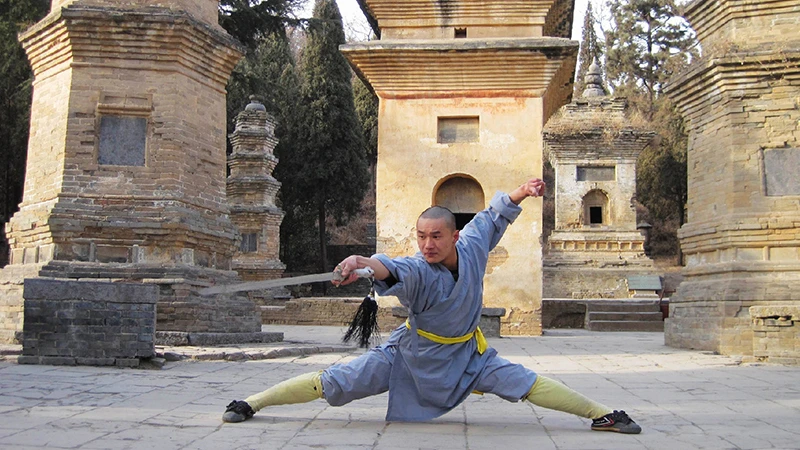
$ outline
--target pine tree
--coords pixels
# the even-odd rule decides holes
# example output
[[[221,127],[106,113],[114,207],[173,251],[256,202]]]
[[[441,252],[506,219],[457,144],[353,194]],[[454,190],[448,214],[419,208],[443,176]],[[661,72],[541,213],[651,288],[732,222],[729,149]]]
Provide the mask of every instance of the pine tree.
[[[293,11],[305,4],[307,0],[219,0],[219,23],[227,32],[251,50],[257,47],[262,37],[283,32],[286,25],[297,25],[300,21],[293,18]]]
[[[646,215],[653,225],[651,239],[654,256],[680,253],[676,231],[685,220],[684,210],[687,196],[686,179],[686,162],[687,138],[680,115],[662,91],[672,74],[687,66],[697,55],[697,42],[687,23],[679,15],[673,0],[610,0],[609,4],[613,26],[606,34],[606,68],[609,82],[615,94],[628,97],[632,106],[648,119],[659,136],[653,146],[641,153],[637,167],[637,201],[646,207]]]
[[[0,230],[16,211],[22,199],[25,171],[30,120],[31,89],[33,76],[27,57],[17,38],[18,33],[39,20],[47,14],[51,3],[47,0],[0,0]],[[5,233],[0,231],[0,266],[4,264],[7,253],[5,242]]]
[[[676,70],[690,63],[697,55],[697,43],[694,35],[686,22],[679,14],[673,0],[609,0],[608,4],[612,19],[612,27],[606,34],[606,67],[608,82],[616,94],[626,96],[644,102],[640,107],[648,119],[652,119],[655,111],[655,102],[665,83]]]
[[[601,73],[603,72],[602,68],[603,62],[602,58],[603,54],[603,50],[600,46],[595,27],[596,23],[592,9],[592,3],[588,2],[582,30],[582,37],[578,59],[578,68],[575,82],[573,98],[580,97],[585,89],[585,77],[592,62],[596,61],[601,68]]]
[[[378,132],[378,114],[379,102],[378,98],[367,86],[361,79],[354,77],[353,86],[355,108],[361,127],[365,142],[367,155],[371,166],[375,164],[377,160]]]
[[[345,40],[341,15],[335,0],[317,0],[313,12],[313,18],[310,22],[308,39],[302,53],[300,67],[301,79],[300,102],[304,108],[303,117],[302,141],[294,158],[299,158],[298,163],[292,165],[298,169],[284,183],[293,185],[287,195],[295,201],[295,205],[317,212],[320,270],[328,271],[326,220],[330,215],[338,224],[343,224],[359,211],[361,202],[368,186],[367,159],[363,137],[355,110],[351,80],[352,73],[348,63],[339,50],[339,45],[344,44]]]

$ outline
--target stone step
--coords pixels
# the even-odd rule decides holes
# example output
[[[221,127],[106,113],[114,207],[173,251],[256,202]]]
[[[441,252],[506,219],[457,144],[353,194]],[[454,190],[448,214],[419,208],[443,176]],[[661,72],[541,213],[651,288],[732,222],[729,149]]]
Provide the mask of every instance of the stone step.
[[[648,321],[659,322],[663,321],[663,315],[661,311],[637,312],[599,312],[593,311],[589,313],[588,319],[590,322],[597,321]]]
[[[593,302],[588,304],[589,311],[594,312],[650,312],[661,311],[657,301],[637,302],[604,302]]]
[[[663,332],[664,328],[664,322],[644,321],[592,321],[587,324],[587,329],[593,331],[614,331],[637,332]]]

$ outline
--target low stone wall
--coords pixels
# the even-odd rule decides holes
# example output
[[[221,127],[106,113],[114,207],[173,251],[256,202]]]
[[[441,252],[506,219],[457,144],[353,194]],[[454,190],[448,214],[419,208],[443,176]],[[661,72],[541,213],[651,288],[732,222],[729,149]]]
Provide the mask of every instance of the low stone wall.
[[[267,306],[261,307],[263,324],[291,325],[328,326],[348,326],[363,299],[357,298],[304,298],[285,302],[285,306]],[[405,307],[380,307],[378,313],[378,324],[381,331],[385,333],[390,331],[404,323],[407,317]],[[505,315],[505,308],[484,308],[480,325],[485,337],[500,337],[501,318]]]
[[[321,298],[308,298],[286,301],[284,306],[267,306],[261,307],[262,324],[297,325],[338,326],[348,326],[364,298]],[[383,332],[388,331],[402,324],[403,320],[393,316],[390,308],[379,308],[378,315],[378,325]]]
[[[585,328],[585,324],[587,312],[587,302],[579,300],[559,299],[544,299],[542,303],[542,328],[547,329],[572,328],[572,329]]]
[[[20,364],[79,365],[113,365],[127,367],[139,366],[139,359],[153,357],[155,353],[154,341],[158,295],[158,286],[145,284],[58,280],[50,279],[27,279],[24,284],[25,310],[23,328],[23,344],[22,355],[17,359]]]
[[[655,270],[647,268],[624,269],[608,268],[599,269],[588,267],[543,267],[543,298],[599,299],[626,298],[631,297],[626,278],[633,275],[659,275]]]

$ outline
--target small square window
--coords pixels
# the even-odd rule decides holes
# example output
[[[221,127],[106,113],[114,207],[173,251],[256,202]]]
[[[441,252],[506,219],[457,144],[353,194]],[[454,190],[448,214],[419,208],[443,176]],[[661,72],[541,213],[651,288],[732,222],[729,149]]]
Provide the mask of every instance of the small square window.
[[[258,233],[243,233],[240,246],[240,251],[243,253],[252,253],[257,252],[258,248]]]
[[[458,39],[463,38],[467,38],[467,28],[455,28],[454,31],[454,38]]]
[[[145,166],[145,160],[147,119],[142,117],[131,117],[107,115],[100,118],[99,134],[98,163],[102,165]]]
[[[462,143],[479,142],[480,133],[479,126],[479,117],[455,117],[447,118],[439,117],[438,122],[437,143]]]

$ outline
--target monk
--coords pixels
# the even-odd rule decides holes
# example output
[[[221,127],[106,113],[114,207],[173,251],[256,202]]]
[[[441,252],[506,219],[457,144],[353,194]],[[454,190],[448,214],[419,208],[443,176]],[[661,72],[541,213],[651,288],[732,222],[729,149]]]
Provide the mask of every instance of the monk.
[[[370,267],[374,272],[376,292],[381,295],[396,296],[409,313],[408,322],[393,331],[387,341],[346,364],[334,365],[322,371],[305,374],[280,383],[243,401],[231,401],[222,417],[224,422],[240,422],[248,419],[264,407],[325,399],[330,405],[341,406],[359,398],[390,392],[386,421],[427,421],[443,415],[460,404],[474,391],[493,394],[512,402],[524,400],[539,406],[592,419],[591,430],[638,434],[642,429],[623,411],[618,411],[591,400],[560,383],[500,357],[494,349],[488,346],[479,328],[483,299],[483,282],[489,254],[521,211],[520,202],[529,197],[541,197],[546,186],[541,179],[531,179],[509,193],[497,193],[486,209],[478,214],[460,232],[456,227],[454,215],[446,208],[435,206],[424,211],[417,220],[416,234],[419,251],[415,256],[392,258],[380,254],[369,257],[353,255],[343,260],[337,267],[341,281],[335,284],[346,285],[356,280],[355,269]]]

